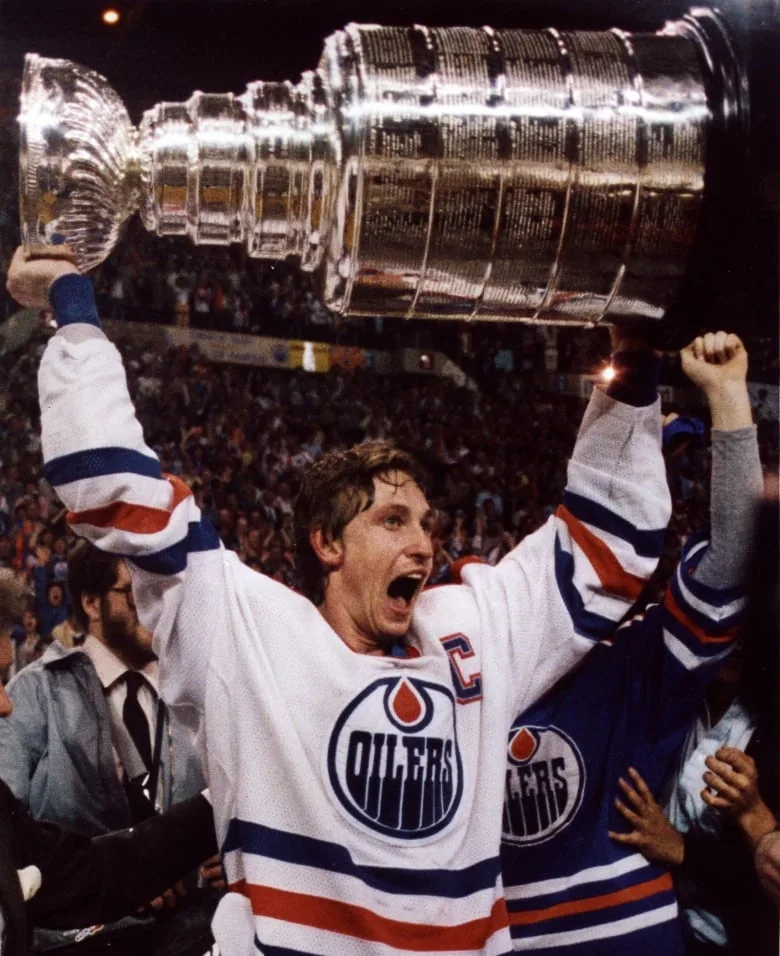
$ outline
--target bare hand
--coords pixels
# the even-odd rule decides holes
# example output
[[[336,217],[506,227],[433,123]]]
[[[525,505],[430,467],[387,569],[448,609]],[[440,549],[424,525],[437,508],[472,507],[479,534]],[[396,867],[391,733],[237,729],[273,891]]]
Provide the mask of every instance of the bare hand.
[[[747,353],[742,342],[736,334],[721,331],[697,337],[680,352],[683,371],[689,379],[706,393],[714,388],[719,388],[729,383],[744,383],[747,377],[748,361]]]
[[[654,798],[646,783],[638,772],[633,768],[629,768],[628,773],[634,786],[623,779],[618,780],[620,787],[631,806],[627,806],[619,798],[615,798],[615,806],[634,829],[628,833],[608,832],[609,837],[619,843],[637,848],[648,860],[669,865],[678,865],[682,863],[684,854],[684,842],[682,834],[671,824]]]
[[[764,802],[759,791],[757,767],[753,758],[734,747],[723,747],[713,756],[707,757],[705,761],[708,771],[702,776],[707,786],[701,793],[703,801],[708,805],[718,809],[734,818],[754,847],[766,833],[774,829],[776,822],[774,816]]]
[[[226,889],[227,884],[219,853],[204,861],[200,868],[200,878],[211,888],[217,890]]]
[[[52,282],[61,275],[79,272],[76,267],[67,257],[68,251],[62,247],[57,247],[57,257],[28,259],[24,249],[20,246],[15,252],[9,267],[7,278],[7,290],[19,304],[27,308],[49,308],[48,292]]]
[[[170,909],[174,909],[178,903],[178,898],[186,896],[186,890],[183,883],[179,882],[167,890],[160,896],[151,901],[149,905],[153,910]]]
[[[756,851],[754,860],[756,869],[761,885],[778,906],[780,903],[780,832],[772,831],[764,836],[759,842]]]

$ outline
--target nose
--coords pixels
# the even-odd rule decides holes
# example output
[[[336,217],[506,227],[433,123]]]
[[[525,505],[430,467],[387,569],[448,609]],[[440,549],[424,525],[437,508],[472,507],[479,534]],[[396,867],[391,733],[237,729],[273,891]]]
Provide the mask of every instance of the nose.
[[[419,560],[428,561],[432,559],[433,555],[433,547],[431,533],[419,525],[415,530],[408,549],[409,554]]]
[[[4,686],[0,683],[0,718],[9,716],[12,712],[13,708],[13,704]]]

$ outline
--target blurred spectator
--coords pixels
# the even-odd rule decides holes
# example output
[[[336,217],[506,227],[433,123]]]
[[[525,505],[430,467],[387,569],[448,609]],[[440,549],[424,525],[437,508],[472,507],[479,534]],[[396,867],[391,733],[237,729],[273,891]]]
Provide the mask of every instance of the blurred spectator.
[[[39,632],[38,618],[32,609],[28,609],[23,614],[21,624],[12,629],[11,636],[15,646],[15,658],[13,672],[17,673],[42,656],[45,648],[45,644]]]

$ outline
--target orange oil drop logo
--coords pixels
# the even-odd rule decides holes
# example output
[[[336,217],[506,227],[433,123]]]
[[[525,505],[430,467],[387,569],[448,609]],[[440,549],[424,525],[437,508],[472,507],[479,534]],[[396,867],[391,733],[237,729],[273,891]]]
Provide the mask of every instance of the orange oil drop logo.
[[[407,680],[402,680],[394,693],[391,703],[391,707],[395,715],[402,724],[411,725],[417,722],[423,714],[424,707],[419,695]]]
[[[522,728],[515,733],[509,745],[509,750],[510,754],[515,760],[524,762],[530,759],[535,752],[538,746],[538,742],[535,736],[526,728]]]

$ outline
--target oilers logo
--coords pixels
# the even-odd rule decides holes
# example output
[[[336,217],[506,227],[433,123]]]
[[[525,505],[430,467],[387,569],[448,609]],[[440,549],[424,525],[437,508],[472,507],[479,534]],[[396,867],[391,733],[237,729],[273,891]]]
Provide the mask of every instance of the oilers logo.
[[[328,774],[336,797],[350,815],[374,831],[402,839],[422,839],[440,832],[453,818],[462,797],[462,765],[455,728],[455,701],[451,692],[443,686],[405,676],[394,676],[375,681],[347,706],[335,724],[328,747]]]
[[[580,806],[585,787],[585,766],[578,748],[566,734],[554,727],[540,727],[520,725],[512,728],[509,734],[505,800],[503,818],[503,840],[516,845],[533,845],[550,839],[570,823]]]

